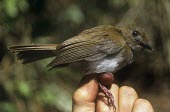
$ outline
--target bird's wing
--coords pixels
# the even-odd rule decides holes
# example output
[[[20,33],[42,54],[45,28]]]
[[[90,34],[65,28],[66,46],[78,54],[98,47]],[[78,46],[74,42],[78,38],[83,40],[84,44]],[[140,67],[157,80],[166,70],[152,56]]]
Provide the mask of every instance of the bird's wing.
[[[65,64],[71,63],[77,61],[85,60],[88,61],[92,61],[100,59],[104,57],[108,54],[112,54],[117,52],[121,50],[125,44],[124,40],[123,40],[121,35],[114,35],[116,36],[115,39],[110,39],[112,38],[108,36],[113,36],[106,33],[101,33],[97,35],[96,34],[92,35],[94,34],[87,35],[90,37],[87,37],[87,38],[82,35],[79,35],[70,39],[67,40],[60,45],[60,47],[58,47],[56,54],[57,54],[56,58],[50,63],[49,64],[48,66],[52,68],[59,67],[61,64],[61,66]]]

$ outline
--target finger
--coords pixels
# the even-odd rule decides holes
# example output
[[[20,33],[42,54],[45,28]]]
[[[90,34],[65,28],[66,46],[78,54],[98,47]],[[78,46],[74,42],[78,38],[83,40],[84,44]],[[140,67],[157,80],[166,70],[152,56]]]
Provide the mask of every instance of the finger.
[[[119,111],[122,112],[132,112],[132,109],[136,99],[138,98],[138,96],[136,92],[133,88],[125,86],[124,86],[120,88],[119,91]]]
[[[153,108],[149,101],[148,101],[144,99],[137,99],[135,102],[134,107],[132,112],[154,112]]]
[[[108,104],[108,103],[107,99],[103,93],[104,92],[99,92],[97,99],[97,103],[96,108],[97,112],[114,112],[114,108],[113,107],[109,107]],[[113,94],[114,98],[114,103],[116,107],[116,112],[118,112],[118,92],[119,88],[118,85],[114,84],[112,84],[110,89],[109,89],[112,94]]]
[[[76,112],[94,112],[95,110],[95,100],[98,93],[98,83],[96,78],[95,75],[90,75],[83,77],[83,78],[78,89],[75,92],[73,96],[73,108],[72,108],[73,110],[71,111]]]

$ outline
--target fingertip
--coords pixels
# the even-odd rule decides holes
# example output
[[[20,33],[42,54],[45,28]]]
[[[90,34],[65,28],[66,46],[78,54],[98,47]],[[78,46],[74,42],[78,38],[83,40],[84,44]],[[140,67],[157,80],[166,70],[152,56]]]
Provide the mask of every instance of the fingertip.
[[[137,99],[135,102],[134,107],[132,112],[154,112],[153,108],[151,104],[148,100],[142,99]]]
[[[78,102],[83,101],[90,102],[94,102],[96,98],[98,91],[98,82],[95,76],[94,75],[91,75],[83,77],[77,90],[74,92],[73,97],[73,101]]]
[[[136,92],[132,87],[124,86],[120,88],[119,91],[119,111],[124,112],[131,112],[135,101],[138,97],[137,93]]]
[[[86,76],[82,78],[84,79],[82,79],[78,88],[74,93],[72,98],[73,100],[73,112],[80,112],[80,111],[84,112],[88,110],[94,111],[95,107],[95,102],[98,92],[98,82],[95,76],[91,75],[93,76]]]
[[[134,88],[127,86],[122,86],[119,91],[120,94],[123,95],[128,96],[132,96],[133,98],[137,98],[138,96]]]
[[[112,84],[110,89],[112,93],[113,93],[119,90],[119,86],[116,84]]]

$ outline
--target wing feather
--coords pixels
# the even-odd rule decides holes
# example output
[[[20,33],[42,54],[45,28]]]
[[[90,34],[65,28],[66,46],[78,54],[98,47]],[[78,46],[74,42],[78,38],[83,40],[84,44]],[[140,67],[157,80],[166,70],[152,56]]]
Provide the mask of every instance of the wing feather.
[[[87,34],[84,38],[84,34],[80,35],[77,36],[67,40],[60,45],[61,46],[57,48],[57,53],[56,51],[57,56],[56,57],[52,62],[47,65],[52,68],[52,69],[58,66],[65,65],[63,64],[68,64],[74,62],[83,60],[90,61],[94,61],[102,58],[106,56],[108,55],[106,54],[112,54],[122,49],[125,44],[124,40],[122,36],[117,34],[116,32],[110,33],[103,31],[102,33],[101,31],[98,33],[93,33]],[[116,36],[116,39],[112,39],[112,38]],[[97,34],[99,35],[96,35]]]

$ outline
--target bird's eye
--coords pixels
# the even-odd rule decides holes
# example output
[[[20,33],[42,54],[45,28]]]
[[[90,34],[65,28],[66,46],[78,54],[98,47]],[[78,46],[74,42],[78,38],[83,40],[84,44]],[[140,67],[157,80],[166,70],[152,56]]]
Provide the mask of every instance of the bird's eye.
[[[141,33],[140,32],[136,30],[135,31],[134,30],[132,34],[133,36],[137,36]]]

